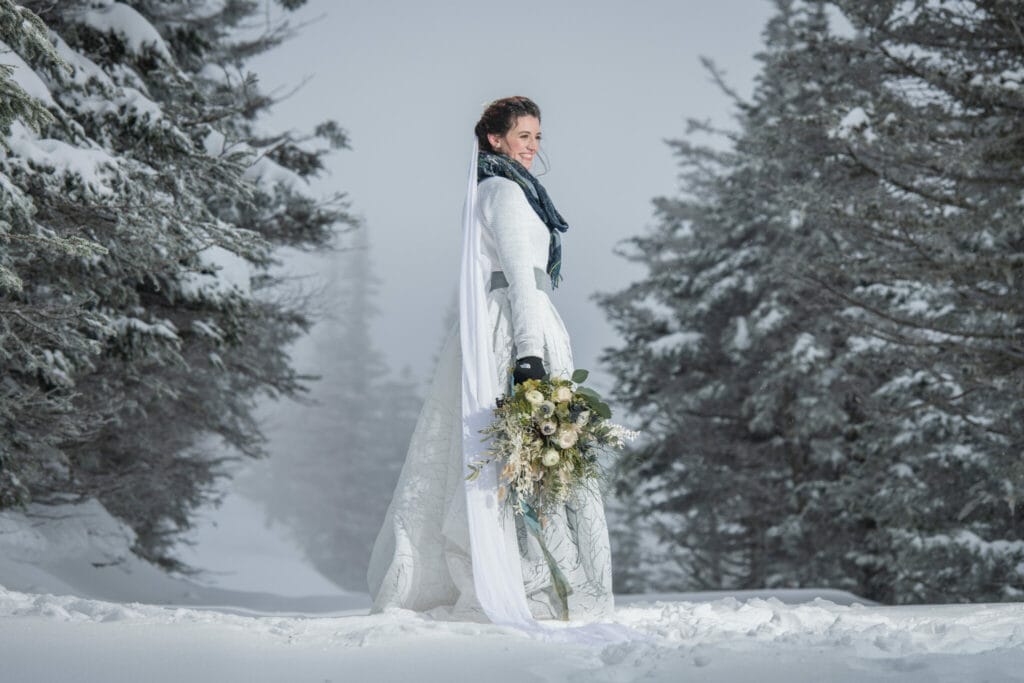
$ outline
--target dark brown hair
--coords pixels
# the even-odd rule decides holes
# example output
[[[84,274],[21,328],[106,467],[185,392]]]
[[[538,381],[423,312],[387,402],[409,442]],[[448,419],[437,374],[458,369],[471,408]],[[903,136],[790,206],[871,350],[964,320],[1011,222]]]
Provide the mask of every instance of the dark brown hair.
[[[488,134],[502,136],[514,127],[519,117],[526,116],[532,116],[540,120],[541,116],[539,107],[530,99],[522,96],[514,96],[496,100],[487,106],[483,113],[474,130],[477,137],[480,151],[495,152],[488,139]]]

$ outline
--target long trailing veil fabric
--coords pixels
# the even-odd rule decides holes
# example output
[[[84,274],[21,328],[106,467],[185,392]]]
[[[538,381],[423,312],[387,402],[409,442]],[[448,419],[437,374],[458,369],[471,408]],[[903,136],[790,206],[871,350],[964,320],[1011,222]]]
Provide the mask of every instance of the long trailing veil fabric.
[[[497,364],[487,331],[488,317],[485,284],[493,267],[481,249],[481,227],[476,217],[476,201],[478,144],[474,141],[463,218],[463,244],[460,283],[460,337],[462,353],[462,426],[464,472],[469,472],[469,464],[482,459],[486,450],[479,431],[490,423],[496,399],[501,393]],[[465,483],[473,578],[477,597],[486,615],[494,623],[528,627],[535,626],[526,599],[519,556],[510,553],[516,546],[514,524],[502,524],[503,514],[507,514],[497,497],[497,473],[495,467],[484,467],[476,479]]]
[[[602,646],[609,643],[630,640],[651,640],[648,636],[618,624],[592,623],[582,625],[542,624],[533,618],[527,603],[513,515],[497,498],[497,468],[485,466],[474,480],[465,482],[465,489],[473,580],[476,596],[484,612],[493,623],[517,627],[531,636],[549,641]],[[484,253],[481,244],[482,227],[476,213],[478,145],[474,140],[463,217],[463,246],[459,290],[460,312],[462,436],[463,472],[469,473],[469,465],[484,458],[486,450],[480,431],[491,422],[495,402],[504,389],[490,337],[486,287],[492,270],[499,269]]]

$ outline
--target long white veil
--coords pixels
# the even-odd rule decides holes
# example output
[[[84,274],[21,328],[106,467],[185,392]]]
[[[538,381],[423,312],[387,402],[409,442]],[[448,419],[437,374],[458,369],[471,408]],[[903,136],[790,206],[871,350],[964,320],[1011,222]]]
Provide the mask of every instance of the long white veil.
[[[486,615],[493,623],[518,627],[531,635],[545,640],[598,645],[629,640],[648,640],[652,638],[619,624],[593,623],[583,625],[543,624],[533,619],[526,598],[512,512],[497,499],[497,467],[489,466],[481,469],[479,476],[465,485],[473,580],[477,598]],[[499,268],[484,254],[481,244],[482,229],[476,214],[478,142],[474,141],[470,163],[463,217],[463,244],[459,291],[462,370],[462,411],[463,471],[469,473],[469,465],[484,458],[486,449],[480,431],[491,422],[496,401],[504,390],[488,330],[487,288],[491,271]]]
[[[464,472],[468,473],[470,464],[483,458],[485,450],[480,431],[490,423],[496,401],[502,390],[491,340],[486,333],[488,316],[485,288],[493,267],[481,248],[481,227],[476,217],[477,162],[478,145],[474,140],[463,215],[463,244],[459,296],[460,306],[460,337],[462,353],[462,424]],[[509,514],[497,500],[497,472],[493,466],[483,468],[477,478],[465,484],[474,585],[478,599],[485,613],[494,623],[523,626],[534,623],[526,601],[519,557],[509,552],[516,548],[514,523],[502,524],[502,517]]]

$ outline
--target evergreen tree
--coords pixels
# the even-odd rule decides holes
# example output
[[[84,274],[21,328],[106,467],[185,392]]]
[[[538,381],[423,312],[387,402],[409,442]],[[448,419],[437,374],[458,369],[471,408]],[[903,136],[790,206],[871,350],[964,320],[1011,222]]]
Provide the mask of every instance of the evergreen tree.
[[[5,142],[11,151],[0,163],[3,188],[25,206],[10,229],[5,265],[22,280],[21,290],[2,292],[5,377],[0,415],[20,488],[6,499],[62,500],[65,494],[95,496],[137,532],[139,554],[173,566],[165,551],[178,531],[188,526],[190,512],[210,495],[225,458],[262,455],[263,438],[251,412],[258,393],[293,395],[302,386],[285,353],[286,345],[309,326],[306,314],[270,296],[275,245],[320,248],[331,240],[334,225],[349,221],[337,197],[322,203],[308,196],[302,179],[321,170],[321,156],[345,140],[333,122],[320,127],[318,137],[326,143],[259,134],[255,117],[272,104],[244,69],[245,59],[275,44],[286,32],[281,28],[255,40],[235,40],[236,28],[260,9],[255,2],[232,0],[219,4],[182,0],[175,2],[25,2],[48,23],[52,45],[71,70],[62,69],[40,53],[15,48],[25,65],[17,79],[30,83],[54,120],[38,136],[15,124]],[[65,252],[41,260],[38,247],[47,239],[99,245],[91,253]]]
[[[1021,44],[1014,31],[1022,11],[1012,2],[782,2],[767,30],[762,73],[751,103],[738,103],[740,129],[727,153],[675,143],[685,170],[681,197],[656,202],[661,223],[652,234],[632,241],[631,256],[648,266],[648,278],[603,301],[627,343],[606,355],[620,379],[619,397],[645,418],[648,439],[626,462],[619,481],[637,520],[649,521],[684,574],[676,588],[829,584],[885,601],[1001,599],[1018,595],[1021,552],[1016,494],[1020,487],[1020,312],[1019,127]],[[848,36],[829,30],[829,11],[853,24]]]
[[[658,551],[676,568],[653,588],[745,588],[807,585],[824,581],[841,587],[856,588],[855,571],[840,552],[851,532],[832,493],[845,470],[848,446],[843,436],[857,416],[849,400],[848,381],[836,366],[842,340],[834,322],[835,309],[794,273],[832,246],[808,213],[818,180],[806,172],[805,157],[828,145],[822,133],[811,125],[822,105],[820,85],[807,72],[828,72],[830,57],[818,38],[827,23],[821,8],[783,2],[766,31],[767,49],[758,56],[764,67],[751,103],[737,101],[741,130],[728,151],[677,141],[671,143],[683,166],[681,196],[654,202],[660,222],[651,234],[631,240],[629,257],[648,266],[647,278],[601,301],[626,342],[605,356],[618,378],[617,397],[643,418],[644,441],[624,460],[617,482],[631,512],[622,533],[645,523],[669,549]],[[821,523],[836,525],[832,535],[820,536]],[[696,122],[691,128],[714,133]]]
[[[830,133],[844,144],[833,160],[849,180],[828,189],[834,225],[857,249],[822,262],[814,278],[845,306],[849,332],[858,337],[870,364],[885,376],[869,395],[872,426],[863,454],[870,463],[858,475],[864,505],[877,523],[868,544],[878,549],[882,598],[890,601],[1001,600],[1020,597],[1024,581],[1018,569],[1024,559],[1023,519],[1017,502],[1024,487],[1024,393],[1022,249],[1024,242],[1020,189],[1024,184],[1024,138],[1021,127],[1024,7],[1014,1],[835,3],[857,31],[856,39],[837,46],[848,54],[869,54],[873,67],[863,75],[861,94],[835,111]]]
[[[30,497],[29,484],[35,480],[46,478],[51,470],[60,468],[62,462],[53,445],[82,429],[82,423],[74,417],[67,392],[20,381],[21,372],[61,375],[70,359],[90,354],[92,346],[80,329],[66,329],[69,308],[53,302],[41,307],[21,299],[26,287],[15,257],[20,249],[28,250],[36,258],[51,259],[64,254],[84,257],[103,252],[99,245],[71,236],[23,230],[33,222],[34,207],[29,197],[0,173],[0,297],[0,366],[5,372],[0,387],[0,467],[0,507],[26,502]],[[0,3],[0,101],[0,141],[6,154],[13,153],[10,144],[12,129],[40,131],[55,120],[47,108],[48,94],[28,72],[21,55],[58,72],[68,68],[48,40],[46,25],[28,9],[4,0]]]

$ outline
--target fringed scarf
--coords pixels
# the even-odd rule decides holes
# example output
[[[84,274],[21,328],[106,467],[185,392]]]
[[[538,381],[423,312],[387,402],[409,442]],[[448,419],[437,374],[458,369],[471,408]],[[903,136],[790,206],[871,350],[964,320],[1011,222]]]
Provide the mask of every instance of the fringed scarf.
[[[561,244],[560,233],[566,232],[569,226],[558,212],[545,189],[535,177],[520,163],[505,155],[481,151],[478,156],[478,182],[490,177],[502,177],[516,182],[523,190],[528,202],[550,231],[548,262],[546,270],[551,278],[552,288],[556,287],[562,278],[560,273],[561,263]]]

